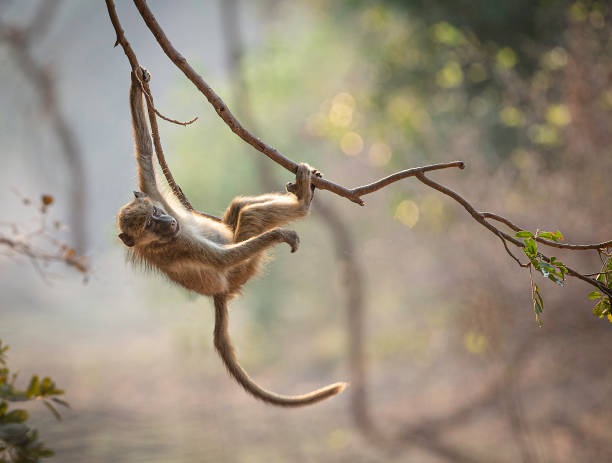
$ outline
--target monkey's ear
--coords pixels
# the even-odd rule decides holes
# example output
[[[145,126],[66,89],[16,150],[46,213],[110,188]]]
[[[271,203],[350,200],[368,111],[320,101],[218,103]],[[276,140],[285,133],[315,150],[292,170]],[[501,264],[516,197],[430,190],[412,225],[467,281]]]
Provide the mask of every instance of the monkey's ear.
[[[126,233],[123,232],[118,235],[118,236],[123,242],[126,246],[131,247],[135,245],[135,241],[134,240],[131,236]]]
[[[133,192],[136,199],[143,198],[147,197],[146,196],[146,194],[139,191],[135,191]]]

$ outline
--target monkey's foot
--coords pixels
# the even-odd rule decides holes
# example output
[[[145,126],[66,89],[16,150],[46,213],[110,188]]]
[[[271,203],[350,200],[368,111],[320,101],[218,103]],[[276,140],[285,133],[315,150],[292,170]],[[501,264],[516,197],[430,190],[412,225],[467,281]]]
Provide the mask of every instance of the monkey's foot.
[[[144,82],[149,82],[151,79],[151,74],[145,68],[141,67],[140,66],[138,74],[138,78],[142,80]]]
[[[280,236],[281,240],[288,244],[291,248],[291,252],[293,253],[297,251],[299,247],[299,242],[300,242],[298,234],[292,230],[281,229],[277,229]]]
[[[291,193],[296,194],[300,199],[300,192],[304,185],[309,185],[312,192],[315,190],[315,186],[311,182],[312,175],[321,178],[323,174],[317,170],[318,169],[313,168],[306,163],[300,163],[296,175],[296,183],[288,182],[286,185],[286,190]]]

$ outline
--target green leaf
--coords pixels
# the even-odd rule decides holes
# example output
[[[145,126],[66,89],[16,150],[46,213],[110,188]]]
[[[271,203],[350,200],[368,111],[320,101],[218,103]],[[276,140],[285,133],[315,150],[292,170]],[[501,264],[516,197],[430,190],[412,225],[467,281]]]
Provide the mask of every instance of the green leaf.
[[[518,231],[514,236],[518,238],[531,238],[535,235],[534,234],[528,231]]]
[[[2,417],[2,423],[21,423],[27,420],[28,416],[28,412],[25,410],[18,409],[10,412]]]
[[[602,294],[598,291],[592,291],[592,292],[588,294],[588,298],[592,300],[598,299],[602,297]]]
[[[40,395],[45,395],[53,391],[54,387],[53,381],[48,377],[44,377],[40,385]]]
[[[524,240],[525,244],[525,251],[527,255],[531,257],[535,257],[537,254],[537,245],[534,239],[532,238],[528,238]]]
[[[548,277],[549,279],[560,286],[564,286],[563,281],[558,278],[558,277],[553,274],[549,274]]]
[[[57,410],[55,409],[51,403],[45,400],[44,402],[43,400],[44,405],[50,410],[58,421],[61,421],[61,416]]]
[[[559,241],[563,241],[564,239],[563,235],[562,234],[558,229],[554,234],[554,238],[553,239],[558,242]]]
[[[600,318],[602,318],[603,314],[602,315],[603,307],[603,301],[599,301],[594,307],[593,310],[593,314],[599,317]]]
[[[554,240],[555,238],[552,232],[540,232],[539,234],[538,232],[538,237],[550,240]]]
[[[29,385],[27,389],[26,394],[29,398],[38,395],[40,383],[38,375],[34,375],[31,379]]]
[[[534,303],[534,309],[536,314],[540,314],[543,313],[543,309],[540,303],[536,300]]]
[[[66,401],[55,397],[51,399],[51,400],[67,408],[71,408],[69,403]]]

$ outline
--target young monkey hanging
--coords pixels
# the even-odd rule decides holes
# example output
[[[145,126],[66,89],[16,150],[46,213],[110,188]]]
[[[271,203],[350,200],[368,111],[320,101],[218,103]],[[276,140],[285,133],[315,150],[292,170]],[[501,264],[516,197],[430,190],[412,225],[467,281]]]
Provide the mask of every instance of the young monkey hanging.
[[[308,405],[328,398],[342,391],[347,383],[336,383],[304,395],[294,396],[279,395],[263,389],[250,378],[237,361],[228,331],[228,302],[257,271],[265,249],[279,243],[287,243],[293,253],[298,249],[299,239],[295,232],[277,227],[307,215],[314,192],[310,177],[320,174],[305,163],[299,164],[295,183],[287,185],[288,194],[272,193],[254,197],[238,197],[232,200],[221,221],[201,215],[184,207],[174,195],[159,188],[156,180],[152,156],[153,150],[143,106],[143,94],[139,80],[149,81],[150,76],[147,71],[140,68],[137,77],[131,73],[130,103],[138,168],[139,191],[134,193],[135,199],[120,209],[118,216],[119,237],[129,249],[129,256],[132,261],[161,271],[172,281],[196,293],[213,297],[215,313],[214,344],[228,371],[248,393],[267,403],[289,407]]]

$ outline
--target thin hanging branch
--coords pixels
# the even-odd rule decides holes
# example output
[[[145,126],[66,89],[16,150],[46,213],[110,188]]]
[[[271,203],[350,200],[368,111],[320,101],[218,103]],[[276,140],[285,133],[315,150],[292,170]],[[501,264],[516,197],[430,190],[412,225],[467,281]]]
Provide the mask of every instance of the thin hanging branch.
[[[197,118],[185,123],[179,122],[161,115],[155,108],[151,91],[148,83],[139,79],[140,84],[143,91],[146,96],[149,121],[156,154],[159,163],[162,171],[173,193],[187,209],[207,217],[216,221],[221,221],[218,217],[195,210],[175,180],[167,164],[161,143],[157,122],[155,115],[158,115],[168,121],[182,125],[192,124]],[[106,0],[107,7],[110,19],[116,33],[116,40],[114,46],[121,45],[133,71],[141,67],[134,51],[125,36],[124,31],[120,23],[113,0]]]

